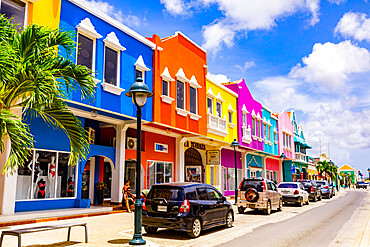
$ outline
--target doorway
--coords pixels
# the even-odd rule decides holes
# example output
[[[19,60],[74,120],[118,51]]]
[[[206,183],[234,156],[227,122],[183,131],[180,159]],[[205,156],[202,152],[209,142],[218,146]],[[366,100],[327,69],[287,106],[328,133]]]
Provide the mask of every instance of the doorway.
[[[188,182],[197,182],[202,183],[204,180],[204,170],[202,162],[202,158],[200,154],[197,150],[193,148],[190,148],[185,151],[185,181]]]
[[[88,160],[85,165],[83,174],[82,175],[82,183],[81,198],[84,199],[89,199],[89,194],[90,176],[90,160]]]
[[[104,198],[111,198],[111,189],[112,171],[111,164],[108,162],[104,162],[104,171],[103,180],[107,187],[106,191],[105,189],[104,192]]]
[[[130,182],[131,192],[134,193],[136,192],[136,161],[132,160],[126,160],[125,165],[125,175],[124,182],[125,184],[128,179]]]

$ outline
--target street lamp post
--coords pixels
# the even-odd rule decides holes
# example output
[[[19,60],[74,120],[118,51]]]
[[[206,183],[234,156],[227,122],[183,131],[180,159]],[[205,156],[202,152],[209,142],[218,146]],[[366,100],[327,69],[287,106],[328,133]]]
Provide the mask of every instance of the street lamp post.
[[[282,173],[283,177],[283,182],[285,178],[284,166],[283,168],[283,163],[287,157],[286,156],[283,152],[280,156],[280,157],[282,160],[282,171],[283,175]]]
[[[137,108],[137,149],[136,178],[136,191],[135,212],[135,216],[134,214],[135,219],[134,223],[135,223],[133,239],[129,241],[129,245],[143,245],[147,243],[142,237],[142,203],[140,199],[141,191],[141,119],[142,115],[141,108],[145,105],[147,98],[153,95],[150,91],[147,85],[143,82],[142,78],[137,78],[135,83],[131,86],[130,90],[126,94],[126,96],[131,97],[133,102]]]
[[[236,147],[240,146],[239,142],[234,139],[235,140],[231,143],[231,147],[235,148],[234,149],[235,166],[235,204],[233,205],[237,205],[238,188],[237,185],[237,158]]]

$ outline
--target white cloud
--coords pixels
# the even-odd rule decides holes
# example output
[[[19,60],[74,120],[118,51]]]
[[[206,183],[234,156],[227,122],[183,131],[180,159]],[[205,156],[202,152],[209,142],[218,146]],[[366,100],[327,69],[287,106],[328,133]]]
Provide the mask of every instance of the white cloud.
[[[344,41],[338,44],[334,44],[329,42],[322,44],[318,43],[313,46],[313,51],[309,56],[302,59],[303,65],[299,64],[293,67],[289,75],[293,78],[299,79],[303,79],[308,82],[315,84],[321,89],[332,91],[343,89],[351,74],[365,72],[370,72],[370,53],[367,49],[358,47],[357,45],[353,44],[349,41]]]
[[[213,52],[217,52],[223,44],[232,47],[234,38],[236,34],[243,33],[253,30],[268,30],[277,25],[276,21],[300,11],[310,12],[312,17],[311,24],[313,25],[318,22],[319,0],[283,0],[279,1],[273,0],[211,0],[207,1],[203,0],[205,4],[217,4],[224,17],[216,20],[210,24],[203,27],[203,39],[204,37],[203,47],[208,50]],[[222,34],[216,34],[219,30]]]
[[[128,14],[130,15],[124,15],[121,10],[117,10],[117,8],[107,2],[99,0],[77,0],[85,4],[98,11],[100,11],[110,16],[116,20],[128,26],[135,27],[142,25],[142,22],[140,18],[134,15]]]
[[[245,65],[235,65],[235,67],[239,69],[241,72],[245,73],[247,69],[248,69],[255,66],[255,62],[253,61],[248,61],[243,64]]]
[[[213,82],[220,84],[227,82],[231,81],[230,80],[226,75],[220,74],[213,74],[209,72],[208,72],[206,77]]]
[[[160,3],[163,4],[168,12],[173,15],[186,15],[188,10],[189,10],[190,6],[187,6],[183,0],[160,0]]]
[[[339,5],[347,1],[345,0],[328,0],[329,2]]]
[[[362,13],[356,13],[350,12],[343,15],[343,16],[338,23],[335,29],[335,33],[339,33],[345,37],[346,38],[353,38],[360,41],[367,40],[365,41],[370,41],[370,19],[366,14]]]

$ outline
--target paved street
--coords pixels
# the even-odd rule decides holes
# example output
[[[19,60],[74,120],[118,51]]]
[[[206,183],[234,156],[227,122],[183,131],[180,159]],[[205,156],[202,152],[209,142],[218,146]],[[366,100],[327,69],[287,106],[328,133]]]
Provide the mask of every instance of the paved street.
[[[320,202],[310,204],[301,208],[293,206],[285,206],[282,213],[275,212],[268,216],[258,212],[248,211],[242,215],[235,213],[236,220],[233,228],[227,229],[221,227],[205,232],[197,239],[189,239],[185,233],[166,230],[162,230],[155,234],[142,234],[148,246],[242,246],[246,243],[251,246],[360,246],[370,239],[366,239],[370,232],[369,218],[370,214],[370,191],[358,190],[349,190],[329,200],[324,199]],[[66,220],[62,222],[87,222],[89,233],[89,244],[83,243],[83,229],[76,228],[72,230],[71,242],[66,241],[67,230],[65,229],[30,234],[22,236],[22,246],[32,247],[71,246],[127,246],[128,241],[132,238],[133,230],[133,214],[123,213],[79,219]],[[4,240],[4,246],[8,247],[17,246],[15,237],[7,236]],[[18,228],[29,226],[53,224],[53,222],[2,228],[0,230]]]

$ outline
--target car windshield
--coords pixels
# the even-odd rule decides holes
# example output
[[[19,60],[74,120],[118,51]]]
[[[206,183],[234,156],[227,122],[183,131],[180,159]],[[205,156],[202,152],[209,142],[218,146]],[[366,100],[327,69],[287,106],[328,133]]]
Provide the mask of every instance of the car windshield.
[[[157,186],[153,186],[148,195],[147,199],[164,199],[168,201],[180,201],[184,200],[183,196],[181,192],[183,190],[182,188],[174,187],[167,187]]]
[[[250,188],[254,188],[255,189],[259,192],[263,192],[263,185],[262,180],[245,180],[242,182],[241,191],[245,191]]]
[[[277,187],[280,188],[298,188],[298,185],[296,184],[287,184],[283,183],[285,184],[281,184]]]

